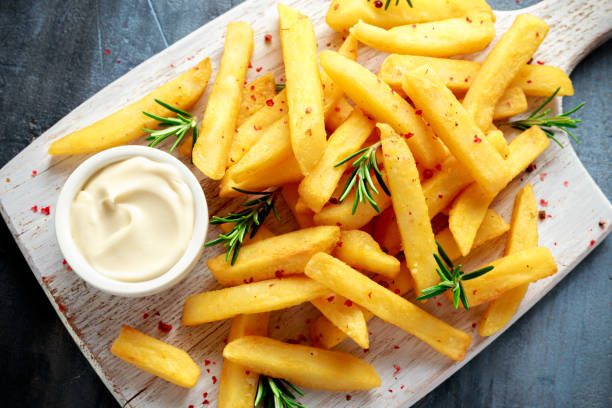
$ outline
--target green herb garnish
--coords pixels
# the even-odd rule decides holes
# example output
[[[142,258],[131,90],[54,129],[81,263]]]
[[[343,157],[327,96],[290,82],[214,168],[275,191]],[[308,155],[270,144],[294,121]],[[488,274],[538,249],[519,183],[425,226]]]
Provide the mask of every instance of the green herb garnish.
[[[391,0],[386,0],[386,1],[384,5],[384,9],[387,10],[391,2]],[[413,7],[412,2],[411,0],[406,0],[408,4],[411,8]],[[378,0],[374,2],[377,3],[379,3],[382,7],[382,1]],[[399,0],[395,0],[395,3],[396,7],[399,3]],[[380,8],[380,6],[376,5],[377,8]],[[368,0],[369,3],[370,0]]]
[[[372,195],[372,190],[375,194],[379,194],[374,184],[370,172],[374,168],[374,173],[381,187],[386,194],[390,196],[391,194],[384,181],[376,160],[376,151],[382,142],[377,143],[359,150],[334,165],[335,168],[347,162],[358,155],[363,154],[351,165],[355,168],[350,175],[348,180],[339,199],[340,204],[346,198],[355,185],[357,184],[355,200],[351,214],[355,214],[359,202],[369,202],[374,209],[379,213],[381,212],[377,204]]]
[[[263,404],[263,408],[308,408],[295,400],[296,398],[293,392],[294,392],[303,397],[304,395],[295,385],[283,379],[278,379],[261,375],[259,381],[256,395],[254,405],[256,407],[261,403]]]
[[[193,145],[198,138],[197,122],[193,115],[178,108],[170,105],[160,100],[155,99],[155,102],[169,110],[177,114],[176,118],[172,117],[166,118],[151,114],[147,112],[141,112],[145,115],[161,122],[160,125],[164,127],[158,130],[142,129],[144,131],[151,135],[145,140],[152,142],[148,145],[152,148],[170,136],[176,136],[176,140],[169,151],[172,152],[181,142],[188,131],[192,129],[193,131]]]
[[[278,83],[277,83],[276,86],[276,92],[278,93],[282,91],[284,88],[285,90],[286,84]]]
[[[231,261],[231,266],[235,263],[244,239],[248,235],[253,238],[260,227],[271,211],[274,213],[276,220],[280,220],[275,208],[275,204],[277,197],[281,190],[280,188],[269,192],[256,192],[244,190],[234,187],[233,189],[243,194],[256,195],[262,196],[242,204],[245,209],[236,213],[231,213],[224,217],[213,216],[210,224],[216,225],[227,223],[234,223],[232,230],[225,234],[220,234],[218,238],[205,244],[206,248],[223,242],[225,247],[227,247],[226,257],[226,261]]]
[[[547,136],[558,144],[563,149],[563,145],[554,137],[554,133],[550,128],[556,128],[568,134],[576,143],[580,143],[579,139],[568,129],[571,128],[576,128],[581,121],[580,119],[572,119],[569,115],[581,109],[586,104],[583,102],[571,110],[558,116],[546,116],[551,112],[551,108],[539,113],[559,92],[560,88],[557,88],[552,95],[543,102],[531,115],[524,119],[510,122],[508,124],[517,129],[522,130],[526,130],[533,126],[540,126]]]
[[[417,297],[417,300],[425,300],[439,295],[450,289],[453,293],[453,303],[456,310],[458,308],[460,300],[466,310],[469,310],[469,306],[462,283],[461,282],[465,280],[470,280],[481,276],[494,269],[494,266],[488,266],[467,274],[462,269],[462,265],[455,266],[443,249],[440,244],[436,241],[438,253],[433,255],[439,268],[435,268],[442,281],[440,284],[422,290],[423,295]]]

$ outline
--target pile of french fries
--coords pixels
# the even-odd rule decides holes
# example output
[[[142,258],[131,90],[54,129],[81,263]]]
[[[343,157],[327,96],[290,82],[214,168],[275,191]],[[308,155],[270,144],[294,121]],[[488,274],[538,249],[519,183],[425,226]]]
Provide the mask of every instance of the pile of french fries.
[[[366,0],[332,0],[327,16],[329,27],[347,36],[338,51],[318,51],[311,19],[294,9],[279,3],[279,27],[287,87],[277,93],[273,74],[268,73],[243,87],[253,48],[253,29],[243,22],[228,24],[222,61],[204,115],[198,140],[186,140],[179,149],[205,175],[220,182],[220,197],[239,196],[236,188],[259,191],[282,186],[282,194],[301,229],[277,236],[264,225],[253,238],[247,238],[234,265],[227,262],[224,253],[206,262],[211,273],[224,288],[190,296],[185,300],[182,324],[189,326],[233,318],[219,388],[218,407],[252,407],[259,374],[281,378],[305,387],[330,390],[359,390],[381,386],[381,380],[369,364],[350,354],[329,350],[348,337],[365,349],[369,348],[368,320],[375,316],[408,332],[451,359],[462,361],[471,343],[471,336],[421,309],[414,299],[425,289],[441,282],[433,255],[438,241],[452,260],[468,256],[474,250],[507,233],[505,256],[495,261],[491,272],[463,283],[471,307],[488,302],[477,329],[481,336],[489,336],[504,328],[518,309],[530,283],[554,274],[558,268],[548,248],[538,247],[537,208],[533,190],[529,183],[517,194],[510,224],[489,206],[497,195],[550,145],[547,135],[538,127],[529,128],[509,142],[494,122],[526,111],[528,97],[574,94],[570,79],[557,67],[528,64],[549,30],[546,23],[533,15],[519,15],[482,63],[449,58],[486,49],[495,35],[494,14],[484,0],[413,0],[412,8],[404,1],[385,10]],[[211,73],[208,59],[194,68],[128,107],[95,124],[55,142],[48,151],[52,154],[88,153],[128,142],[140,136],[138,129],[153,126],[140,110],[162,114],[153,100],[158,98],[187,110],[202,96]],[[199,369],[186,353],[125,326],[111,350],[116,356],[180,386],[191,387],[198,381]],[[387,197],[375,180],[379,193],[374,197],[380,212],[366,202],[353,211],[354,191],[343,202],[338,202],[352,164],[335,165],[345,157],[380,140],[382,146],[377,159],[391,194]],[[270,312],[309,302],[322,313],[310,326],[312,346],[289,344],[266,337]],[[390,53],[376,75],[356,61],[359,43]]]

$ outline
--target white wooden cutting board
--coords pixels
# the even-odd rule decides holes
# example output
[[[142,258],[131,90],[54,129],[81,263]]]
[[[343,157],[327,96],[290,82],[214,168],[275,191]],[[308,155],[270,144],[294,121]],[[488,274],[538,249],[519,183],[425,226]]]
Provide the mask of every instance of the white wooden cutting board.
[[[215,71],[219,64],[226,24],[236,20],[248,21],[255,30],[255,49],[252,66],[276,73],[278,79],[284,77],[278,32],[278,19],[274,0],[250,0],[231,10],[140,65],[92,97],[42,135],[0,171],[0,210],[26,259],[67,329],[101,378],[123,407],[175,407],[200,406],[205,399],[215,406],[222,351],[230,322],[218,322],[190,328],[181,327],[180,320],[183,301],[188,295],[219,287],[206,269],[204,261],[220,252],[220,248],[207,249],[197,267],[181,284],[161,294],[139,299],[127,299],[107,295],[88,286],[65,266],[55,238],[53,221],[54,207],[60,188],[72,170],[88,156],[51,157],[46,154],[50,141],[91,123],[134,101],[206,57],[211,57]],[[572,270],[611,231],[612,207],[580,163],[567,139],[561,135],[564,150],[553,144],[536,162],[538,170],[521,175],[495,201],[494,206],[508,221],[515,193],[527,182],[533,183],[537,199],[549,202],[546,211],[551,217],[539,223],[540,244],[549,248],[560,266],[558,274],[531,285],[514,322]],[[453,311],[446,299],[427,303],[425,308],[456,327],[473,334],[473,341],[464,361],[457,363],[434,351],[430,347],[399,329],[375,319],[368,325],[372,333],[370,350],[366,353],[348,340],[338,347],[363,358],[375,367],[382,379],[382,387],[368,392],[352,392],[350,402],[345,394],[307,390],[303,402],[310,407],[395,407],[412,405],[460,368],[497,337],[481,338],[474,327],[484,309],[480,306],[462,314]],[[608,0],[547,0],[523,11],[542,17],[550,26],[550,32],[535,58],[570,72],[583,56],[610,36],[612,21],[612,3]],[[187,350],[203,369],[200,381],[192,390],[185,390],[143,372],[112,356],[108,350],[124,323]],[[309,304],[272,314],[270,335],[283,340],[307,334],[307,321],[318,314]],[[309,15],[314,23],[320,50],[337,48],[342,39],[325,24],[324,18],[329,1],[287,0],[289,4]],[[217,183],[206,179],[196,170],[206,194],[211,215],[226,211],[239,203],[217,198]],[[362,46],[359,61],[376,73],[385,55]],[[498,242],[473,256],[468,266],[480,264],[501,254],[503,242]],[[518,12],[498,12],[496,26],[498,34],[506,31]],[[295,225],[285,209],[280,230],[289,230]],[[169,334],[162,334],[157,327],[160,320],[174,326]],[[33,205],[50,207],[51,216],[30,210]],[[194,110],[201,117],[206,94]],[[269,33],[274,37],[271,44],[265,44],[264,36]],[[482,61],[486,51],[469,57]],[[258,75],[253,68],[248,74],[252,78]],[[211,227],[209,239],[218,231]],[[559,97],[553,108],[560,109]],[[400,365],[401,371],[397,374],[394,365]]]

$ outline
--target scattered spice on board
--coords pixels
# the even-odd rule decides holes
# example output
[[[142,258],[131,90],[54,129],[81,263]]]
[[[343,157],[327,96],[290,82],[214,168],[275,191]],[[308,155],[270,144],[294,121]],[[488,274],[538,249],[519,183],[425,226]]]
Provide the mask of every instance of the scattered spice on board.
[[[33,170],[31,174],[32,177],[35,177],[37,174],[37,170]]]
[[[164,323],[165,322],[161,321],[158,324],[158,328],[161,332],[165,333],[169,333],[172,329],[172,325]]]

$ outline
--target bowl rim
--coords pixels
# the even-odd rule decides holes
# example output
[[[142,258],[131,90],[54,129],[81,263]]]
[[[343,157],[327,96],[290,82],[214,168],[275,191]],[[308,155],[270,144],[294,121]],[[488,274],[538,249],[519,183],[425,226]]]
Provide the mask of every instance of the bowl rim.
[[[70,175],[62,187],[56,204],[55,225],[56,235],[60,249],[65,259],[75,273],[93,287],[110,294],[127,297],[141,297],[158,293],[175,285],[188,274],[198,261],[202,253],[208,227],[208,208],[204,192],[199,182],[191,170],[177,158],[166,152],[146,146],[130,145],[111,148],[95,154],[80,164]],[[145,157],[155,161],[171,165],[178,170],[182,178],[188,186],[193,196],[195,213],[193,234],[184,254],[171,269],[154,279],[138,282],[124,282],[111,279],[96,271],[87,261],[78,248],[72,236],[70,224],[70,210],[73,199],[91,177],[97,172],[110,164],[137,156]]]

